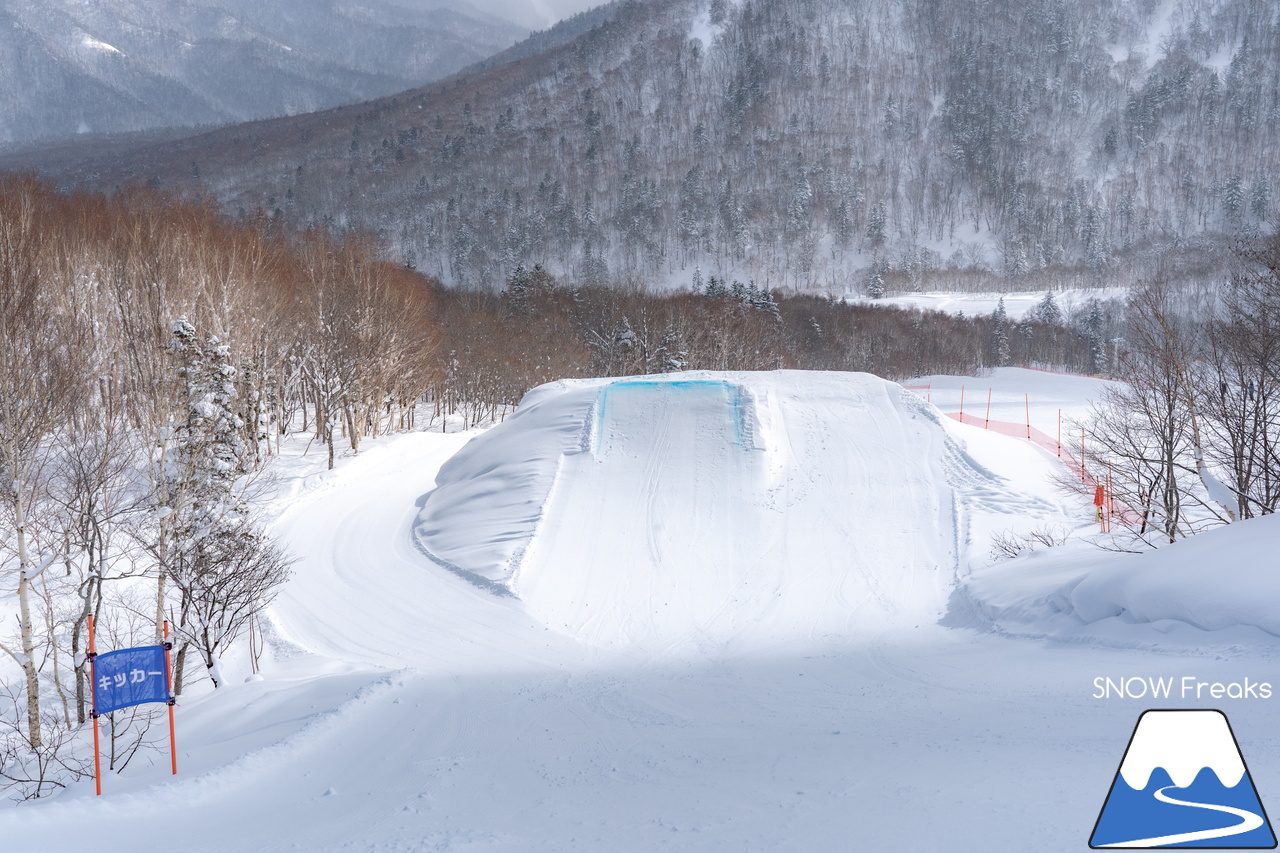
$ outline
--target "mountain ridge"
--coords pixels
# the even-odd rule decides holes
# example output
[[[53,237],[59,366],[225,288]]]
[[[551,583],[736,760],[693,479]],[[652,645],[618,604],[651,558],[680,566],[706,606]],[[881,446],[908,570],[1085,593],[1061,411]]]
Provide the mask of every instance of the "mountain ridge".
[[[105,158],[42,167],[60,183],[109,190],[135,179],[188,192],[211,192],[235,215],[260,209],[286,222],[375,231],[409,264],[455,285],[499,288],[518,264],[537,264],[573,280],[692,285],[700,276],[738,277],[771,288],[872,294],[895,276],[901,286],[968,275],[1085,284],[1167,275],[1222,275],[1221,247],[1275,227],[1274,155],[1280,135],[1280,18],[1271,7],[1241,1],[1174,0],[1166,3],[894,0],[890,2],[630,0],[565,44],[364,104],[274,123],[251,124],[141,151],[115,162]]]
[[[11,148],[83,134],[218,124],[303,112],[392,93],[450,74],[509,45],[528,32],[517,25],[448,0],[432,5],[375,0],[356,7],[336,0],[284,0],[266,5],[237,0],[139,0],[81,4],[60,0],[38,3],[7,0],[0,4],[0,76],[12,82],[0,99],[0,144]]]

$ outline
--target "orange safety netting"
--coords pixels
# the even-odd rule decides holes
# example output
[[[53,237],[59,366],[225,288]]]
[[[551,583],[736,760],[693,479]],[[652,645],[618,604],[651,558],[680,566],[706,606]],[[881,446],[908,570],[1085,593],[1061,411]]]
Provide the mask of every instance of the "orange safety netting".
[[[1057,439],[1026,423],[1014,423],[992,420],[966,413],[950,412],[947,416],[964,424],[984,428],[1003,435],[1028,440],[1057,456],[1073,475],[1079,477],[1090,491],[1105,484],[1105,477],[1099,480]],[[1140,520],[1138,513],[1115,499],[1108,489],[1103,506],[1107,516],[1120,518],[1125,524]]]
[[[1082,483],[1091,490],[1100,486],[1109,487],[1105,476],[1102,481],[1094,477],[1084,464],[1062,445],[1060,438],[1055,438],[1028,424],[998,421],[959,412],[949,412],[947,416],[964,424],[985,428],[1007,436],[1026,439],[1057,456],[1074,476],[1079,476]],[[1111,489],[1107,487],[1103,505],[1107,519],[1114,517],[1121,518],[1123,523],[1133,523],[1142,519],[1139,514],[1113,497]],[[919,385],[903,385],[903,389],[926,393],[926,397],[931,395],[931,384]],[[1082,375],[1031,367],[1025,369],[1060,375],[1078,376]],[[1085,378],[1106,379],[1099,375]]]

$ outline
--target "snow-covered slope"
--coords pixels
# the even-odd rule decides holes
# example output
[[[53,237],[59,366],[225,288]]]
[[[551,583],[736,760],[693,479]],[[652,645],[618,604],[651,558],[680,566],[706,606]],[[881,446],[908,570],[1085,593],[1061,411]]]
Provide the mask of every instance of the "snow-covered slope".
[[[1199,644],[1207,641],[1204,632],[1216,632],[1223,642],[1236,638],[1251,642],[1280,637],[1280,598],[1275,581],[1275,553],[1280,540],[1280,517],[1269,515],[1218,528],[1156,551],[1138,555],[1108,553],[1078,542],[1075,547],[1035,553],[979,571],[964,584],[963,592],[992,623],[1019,633],[1050,633],[1123,642],[1146,641],[1172,633],[1184,641]]]
[[[308,111],[383,96],[445,76],[512,45],[527,32],[505,16],[487,14],[464,2],[421,0],[367,0],[358,4],[319,0],[124,0],[0,1],[0,149],[90,133],[110,133],[237,122]]]
[[[619,380],[565,381],[533,391],[514,417],[473,442],[445,465],[417,525],[418,541],[428,555],[478,583],[515,594],[539,621],[595,645],[675,646],[701,652],[733,640],[757,642],[842,636],[938,619],[954,577],[958,528],[952,482],[972,483],[990,475],[968,466],[941,424],[936,411],[896,385],[869,375],[783,371],[763,374],[687,374]]]
[[[0,809],[2,851],[134,851],[161,839],[175,853],[314,851],[537,853],[688,851],[1084,850],[1136,719],[1153,699],[1095,698],[1097,677],[1275,683],[1275,651],[1256,627],[1214,633],[1177,620],[1230,612],[1240,626],[1280,610],[1278,587],[1265,582],[1271,520],[1243,522],[1142,557],[1061,548],[985,570],[986,532],[1010,524],[1087,524],[1090,508],[1053,490],[1055,459],[1029,442],[954,423],[891,385],[867,376],[697,374],[692,385],[582,382],[540,388],[504,426],[468,434],[419,433],[375,440],[329,473],[322,456],[286,442],[274,528],[298,558],[294,576],[274,606],[263,680],[235,683],[249,671],[241,648],[226,661],[227,688],[184,695],[177,709],[180,776],[172,779],[164,753],[145,751],[95,799],[92,783],[75,784],[50,802]],[[988,379],[931,377],[931,397],[948,412],[961,384],[995,383],[994,413],[1015,411],[1029,391],[1034,422],[1078,408],[1097,381],[1006,370]],[[1264,803],[1280,788],[1278,699],[1197,698],[1194,690],[1177,705],[1225,711]],[[1160,610],[1126,626],[1154,649],[1115,648],[1079,633],[1068,643],[1043,641],[1066,616],[1035,600],[1088,574],[1072,586],[1078,608],[1114,597]],[[933,624],[947,590],[930,560],[958,559],[966,589],[1041,630],[1033,641]],[[739,535],[777,559],[735,551],[753,572],[717,613],[702,612],[737,568],[716,559]],[[516,594],[499,595],[429,561],[413,543],[425,539]],[[663,584],[694,602],[686,617],[646,621]],[[787,642],[757,643],[809,624],[822,630]],[[629,651],[602,653],[589,643],[632,640]],[[1171,623],[1200,642],[1169,643]],[[1228,761],[1195,753],[1229,779]],[[657,537],[614,541],[639,532],[642,517]],[[822,602],[822,590],[843,590],[845,602]],[[586,612],[606,604],[616,608],[594,623]],[[771,590],[779,565],[792,574]]]

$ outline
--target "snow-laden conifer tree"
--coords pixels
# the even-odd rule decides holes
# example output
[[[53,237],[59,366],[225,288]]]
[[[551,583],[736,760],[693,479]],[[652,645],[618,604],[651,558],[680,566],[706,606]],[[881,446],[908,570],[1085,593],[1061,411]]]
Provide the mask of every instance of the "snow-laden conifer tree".
[[[251,455],[242,438],[243,421],[237,413],[236,374],[229,347],[212,335],[202,345],[193,326],[184,315],[174,326],[172,348],[181,390],[181,420],[176,423],[169,456],[165,461],[167,504],[159,508],[160,523],[169,525],[168,548],[161,562],[162,578],[171,582],[178,597],[176,618],[172,619],[179,644],[175,668],[175,694],[182,690],[186,652],[192,648],[199,652],[216,688],[223,682],[217,656],[273,597],[273,589],[288,576],[287,561],[250,517],[242,480],[251,470]]]
[[[873,299],[879,299],[884,297],[886,292],[883,279],[884,274],[888,268],[888,263],[879,258],[873,260],[869,272],[869,276],[866,291],[866,295]]]
[[[1062,317],[1061,311],[1054,298],[1052,291],[1046,291],[1045,295],[1034,310],[1034,316],[1037,321],[1049,325],[1056,325],[1061,323]]]
[[[1090,301],[1090,309],[1082,324],[1089,348],[1089,374],[1101,374],[1106,358],[1106,347],[1103,333],[1104,319],[1099,301],[1095,299]]]
[[[993,326],[991,338],[991,348],[992,360],[996,366],[1003,366],[1009,363],[1011,353],[1007,331],[1008,319],[1003,297],[1001,297],[991,316]]]

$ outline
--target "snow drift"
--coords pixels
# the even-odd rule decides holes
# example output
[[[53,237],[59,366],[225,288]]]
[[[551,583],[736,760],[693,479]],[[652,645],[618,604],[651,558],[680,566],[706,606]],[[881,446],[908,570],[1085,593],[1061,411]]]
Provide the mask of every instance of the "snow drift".
[[[1128,626],[1155,625],[1164,634],[1181,624],[1200,631],[1223,632],[1254,628],[1280,638],[1280,597],[1275,584],[1275,548],[1280,539],[1280,516],[1271,515],[1227,525],[1141,555],[1107,553],[1087,546],[1038,553],[990,568],[967,581],[965,592],[989,621],[1021,631],[1067,631],[1109,635]]]
[[[938,412],[899,386],[869,375],[781,371],[772,373],[696,373],[613,380],[566,380],[530,391],[513,417],[473,441],[444,465],[420,512],[414,533],[420,548],[439,563],[483,586],[517,595],[542,623],[594,644],[681,647],[700,652],[736,640],[817,639],[934,620],[941,614],[956,571],[957,511],[952,482],[993,476],[969,464],[943,429]]]

